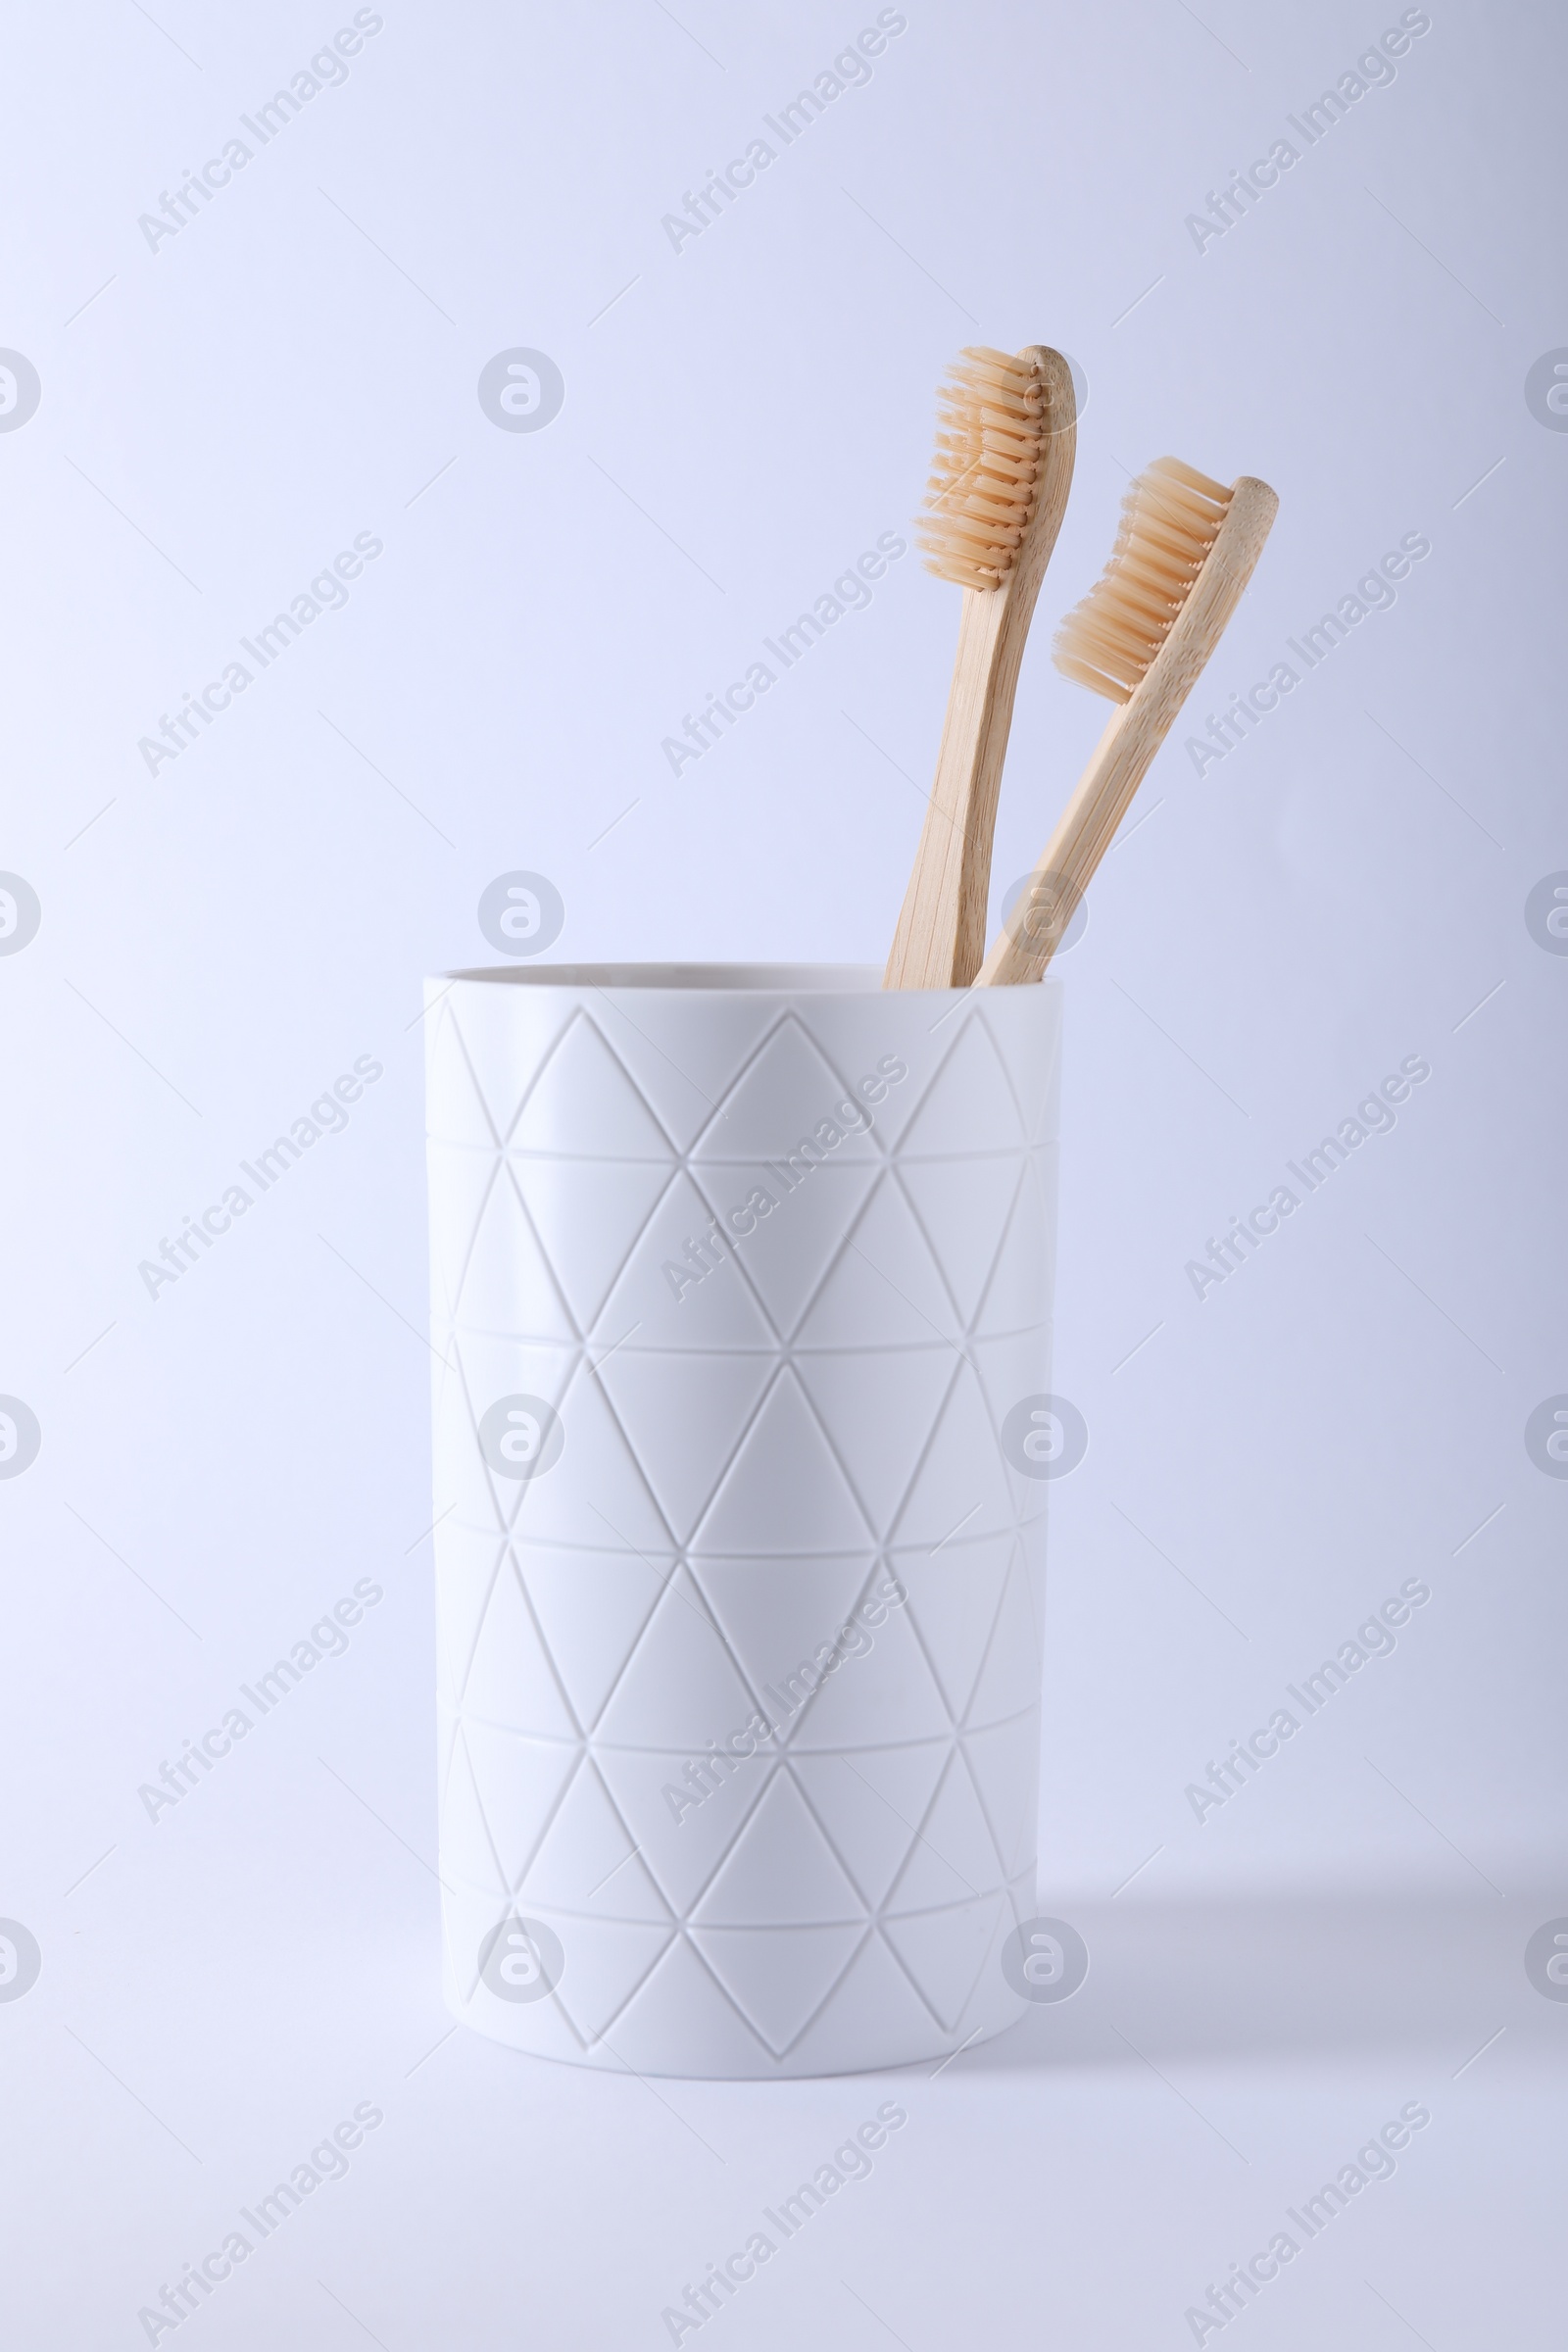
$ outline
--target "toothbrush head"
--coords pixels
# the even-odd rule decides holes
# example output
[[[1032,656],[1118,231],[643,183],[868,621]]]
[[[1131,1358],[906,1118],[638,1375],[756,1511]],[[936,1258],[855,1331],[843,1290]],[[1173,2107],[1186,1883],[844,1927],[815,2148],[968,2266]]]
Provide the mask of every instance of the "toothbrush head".
[[[1128,701],[1170,632],[1203,567],[1235,493],[1174,458],[1162,458],[1135,478],[1126,496],[1115,543],[1103,576],[1064,620],[1054,643],[1054,663],[1063,674],[1119,704]]]
[[[998,588],[1013,566],[1039,501],[1047,440],[1075,422],[1067,366],[1040,346],[1016,357],[986,347],[967,347],[954,364],[941,390],[934,461],[916,535],[929,570],[963,587],[985,592]]]

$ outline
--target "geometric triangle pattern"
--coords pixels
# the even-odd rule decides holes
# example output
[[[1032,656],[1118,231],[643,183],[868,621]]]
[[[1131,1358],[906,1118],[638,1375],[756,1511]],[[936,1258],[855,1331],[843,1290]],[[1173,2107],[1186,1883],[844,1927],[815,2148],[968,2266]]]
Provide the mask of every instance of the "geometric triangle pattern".
[[[426,1014],[444,1978],[454,2015],[512,2046],[580,2064],[652,2074],[761,2079],[853,2071],[939,2057],[1010,2024],[1022,2008],[999,1965],[1005,1935],[1034,1909],[1045,1488],[1004,1455],[1002,1426],[1020,1397],[1049,1390],[1060,990],[886,993],[860,968],[604,967],[506,970],[430,982]]]

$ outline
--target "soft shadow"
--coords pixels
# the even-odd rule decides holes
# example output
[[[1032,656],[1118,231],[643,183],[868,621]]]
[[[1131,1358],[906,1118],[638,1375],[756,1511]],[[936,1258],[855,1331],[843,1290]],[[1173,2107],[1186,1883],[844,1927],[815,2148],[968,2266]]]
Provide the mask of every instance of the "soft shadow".
[[[1522,1954],[1528,1937],[1544,1921],[1568,1914],[1568,1878],[1556,1887],[1499,1896],[1414,1889],[1378,1894],[1219,1896],[1062,1907],[1092,1955],[1087,1981],[1067,2001],[1037,2003],[1011,2031],[962,2055],[964,2072],[1145,2065],[1187,2060],[1327,2059],[1414,2047],[1436,2051],[1457,2068],[1500,2026],[1511,2050],[1525,2037],[1568,2045],[1568,2006],[1542,1997],[1526,1979]]]

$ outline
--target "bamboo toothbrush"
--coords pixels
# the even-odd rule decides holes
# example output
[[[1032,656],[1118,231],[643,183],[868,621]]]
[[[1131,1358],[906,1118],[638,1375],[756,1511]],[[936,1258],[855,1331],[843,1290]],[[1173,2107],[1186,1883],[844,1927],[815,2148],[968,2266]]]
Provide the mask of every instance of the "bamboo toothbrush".
[[[1064,513],[1074,464],[1076,408],[1069,364],[1053,349],[1030,345],[1015,357],[974,346],[962,352],[941,393],[935,457],[919,535],[929,569],[963,588],[959,637],[933,790],[884,981],[887,989],[944,989],[971,984],[984,951],[993,833],[1018,673],[1035,602]]]
[[[1163,458],[1136,479],[1127,495],[1117,538],[1103,577],[1062,624],[1053,652],[1059,670],[1118,705],[1022,895],[979,971],[976,985],[1013,984],[1040,979],[1157,750],[1215,646],[1256,564],[1278,509],[1277,494],[1258,478],[1242,476],[1228,490],[1173,458]]]

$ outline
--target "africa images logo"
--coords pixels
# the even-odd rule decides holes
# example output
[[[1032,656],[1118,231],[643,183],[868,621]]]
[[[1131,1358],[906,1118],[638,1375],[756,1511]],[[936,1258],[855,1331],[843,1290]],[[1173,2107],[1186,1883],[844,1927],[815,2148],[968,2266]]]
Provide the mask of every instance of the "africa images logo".
[[[1071,1997],[1081,1986],[1089,1974],[1090,1956],[1085,1940],[1069,1923],[1058,1919],[1039,1917],[1019,1923],[1004,1940],[1001,1955],[1002,1972],[1012,1990],[1031,2003],[1055,2003]]]
[[[1003,1455],[1014,1470],[1032,1480],[1051,1480],[1066,1476],[1080,1464],[1088,1450],[1089,1433],[1083,1415],[1067,1398],[1038,1393],[1020,1399],[1009,1411],[1003,1423],[1001,1438]]]
[[[483,1414],[478,1425],[479,1446],[484,1459],[493,1473],[510,1480],[525,1481],[547,1473],[561,1456],[564,1444],[564,1432],[559,1416],[549,1404],[535,1396],[519,1393],[499,1397]]]
[[[24,1400],[13,1396],[0,1395],[0,1479],[15,1477],[25,1471],[36,1457],[41,1444],[41,1428],[36,1415]]]
[[[531,2003],[546,1997],[560,1982],[564,1972],[564,1954],[560,1940],[544,1923],[510,1913],[485,1938],[479,1953],[480,1980],[494,1995],[513,2003]]]
[[[22,1998],[36,1982],[41,1970],[41,1952],[37,1940],[25,1926],[16,1920],[0,1919],[0,2004]]]
[[[41,906],[36,892],[23,876],[9,871],[0,871],[0,956],[15,954],[25,948],[36,934],[41,920]]]
[[[1527,408],[1538,422],[1552,431],[1568,431],[1568,348],[1555,348],[1544,353],[1533,364],[1526,376],[1524,390]]]
[[[564,403],[564,382],[561,369],[549,356],[532,348],[514,347],[497,353],[482,368],[476,388],[480,407],[492,423],[511,433],[527,433],[542,429],[553,421]]]
[[[1532,1935],[1525,1948],[1524,1963],[1527,1976],[1534,1988],[1545,1998],[1555,2001],[1568,2001],[1568,1918],[1557,1917],[1544,1923]],[[0,1923],[0,1936],[5,1934],[4,1923]]]
[[[36,368],[24,355],[10,349],[0,349],[0,432],[15,430],[24,425],[37,410],[41,396],[41,382]]]
[[[1531,1459],[1539,1470],[1551,1478],[1568,1479],[1568,1395],[1560,1394],[1546,1397],[1531,1413],[1525,1425],[1525,1446]]]
[[[544,875],[520,868],[495,877],[481,894],[477,906],[478,925],[488,943],[499,953],[521,959],[542,953],[558,939],[565,920],[564,903],[557,887]]]

